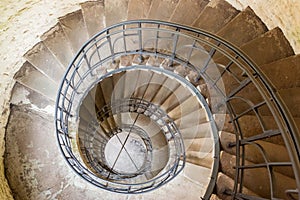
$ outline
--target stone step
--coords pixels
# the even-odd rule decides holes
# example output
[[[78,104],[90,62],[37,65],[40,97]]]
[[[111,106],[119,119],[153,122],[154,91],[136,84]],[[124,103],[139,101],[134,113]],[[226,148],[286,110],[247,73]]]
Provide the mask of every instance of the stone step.
[[[53,81],[53,80],[46,76],[38,70],[28,62],[26,61],[22,66],[18,72],[14,75],[14,79],[18,82],[45,96],[54,101],[56,100],[57,92],[59,86],[58,83]]]
[[[244,152],[245,159],[251,162],[256,163],[265,163],[264,156],[266,156],[266,159],[270,162],[290,162],[289,155],[287,150],[285,146],[275,144],[261,140],[257,140],[259,141],[255,141],[255,143],[260,146],[259,147],[253,144],[245,145],[244,144],[245,154]],[[236,155],[236,146],[231,146],[232,144],[236,144],[236,136],[237,135],[223,131],[219,133],[220,137],[221,146],[225,152],[229,153],[233,155]],[[292,166],[284,167],[273,167],[273,170],[289,177],[294,178],[294,174],[293,171]],[[263,148],[262,149],[265,155],[262,155],[262,153],[259,148]]]
[[[152,0],[152,2],[148,15],[147,19],[154,19],[158,20],[167,21],[171,18],[170,17],[175,9],[177,4],[178,4],[179,0],[163,0],[165,1],[157,0]]]
[[[171,96],[173,92],[174,92],[180,87],[180,83],[177,82],[170,78],[167,78],[166,80],[160,89],[155,95],[152,100],[152,104],[153,103],[157,105],[161,105],[165,102],[167,98]]]
[[[208,155],[212,156],[212,154],[214,151],[214,147],[215,147],[213,138],[208,137],[204,137],[206,138],[198,138],[188,139],[184,138],[184,144],[185,146],[186,152],[195,152],[199,153],[199,157],[200,156],[203,158],[208,156]],[[184,135],[182,136],[184,137]]]
[[[139,76],[138,76],[133,97],[141,99],[144,99],[144,97],[148,89],[148,87],[152,78],[152,77],[154,74],[153,72],[149,71],[142,70],[141,72],[140,70]]]
[[[151,102],[152,100],[155,96],[157,92],[161,89],[168,78],[158,73],[154,73],[151,79],[143,98],[148,101]]]
[[[291,178],[281,174],[275,171],[272,172],[272,180],[274,196],[272,197],[270,195],[270,182],[269,171],[265,167],[256,168],[246,169],[243,170],[243,185],[256,193],[261,196],[265,198],[279,198],[284,199],[285,197],[285,191],[289,189],[295,189],[296,185],[295,180]],[[220,161],[221,165],[221,170],[227,175],[232,178],[234,178],[236,171],[233,167],[235,166],[236,161],[236,157],[227,153],[222,150]],[[246,167],[255,164],[246,160],[245,163]],[[277,183],[276,180],[281,180]]]
[[[231,123],[231,119],[229,114],[213,114],[213,117],[219,131],[223,131],[221,130],[228,132],[234,133],[235,132],[234,125]]]
[[[247,43],[242,46],[241,45],[241,50],[254,61],[257,65],[261,65],[276,61],[277,60],[294,55],[294,52],[288,41],[284,35],[280,28],[277,27],[273,29],[258,37]]]
[[[149,11],[151,6],[152,0],[129,0],[128,2],[127,19],[128,20],[132,20],[143,19],[147,18]]]
[[[28,109],[35,110],[42,113],[43,114],[54,115],[55,101],[51,99],[48,98],[40,93],[37,92],[17,82],[16,82],[12,90],[12,96],[11,94],[10,104],[19,106],[20,105],[25,105],[27,110]]]
[[[211,169],[190,163],[186,163],[185,167],[183,171],[183,175],[194,183],[197,184],[202,185],[200,186],[205,187],[209,184],[211,172]]]
[[[233,191],[235,183],[234,184],[234,179],[228,176],[221,172],[219,172],[218,175],[216,185],[216,189],[217,195],[220,199],[225,200],[232,200],[232,196],[228,193],[230,193]],[[242,187],[243,194],[252,196],[256,197],[260,197],[259,196],[247,188],[246,187]]]
[[[105,15],[104,0],[96,1],[88,1],[80,4],[81,6],[82,11],[84,20],[89,36],[90,37],[91,37],[102,30],[106,27],[105,20]]]
[[[183,129],[196,126],[196,125],[204,123],[208,121],[206,110],[204,108],[200,108],[186,115],[181,117],[176,120],[175,119],[175,123],[179,129]]]
[[[127,19],[127,15],[128,5],[129,0],[110,0],[104,2],[105,8],[105,14],[106,26],[110,26],[117,23],[128,20]]]
[[[79,51],[79,50],[88,39],[89,38],[86,25],[85,24],[82,12],[82,10],[78,10],[64,16],[60,18],[59,17],[59,22],[62,27],[64,32],[70,43],[73,51],[75,53]]]
[[[256,115],[244,115],[238,119],[239,127],[245,138],[261,135],[264,133],[272,131],[278,131],[278,127],[276,123],[274,118],[271,116],[261,116],[261,120],[260,122]],[[226,115],[220,114],[215,114],[214,117],[219,131],[223,131],[233,133],[235,132],[233,124],[232,125],[230,117],[227,113]],[[271,137],[269,137],[265,138],[264,141],[269,142],[280,145],[284,145],[284,141],[282,137],[279,135]]]
[[[230,42],[237,46],[240,46],[258,37],[267,31],[267,27],[265,25],[258,17],[249,6],[246,9],[241,12],[226,25],[219,31],[218,30],[217,35]]]
[[[278,91],[279,94],[283,100],[283,101],[286,105],[290,112],[294,118],[299,118],[300,116],[300,96],[300,87],[293,87],[295,88],[283,89]]]
[[[60,24],[61,23],[58,23],[48,31],[44,33],[41,37],[41,39],[45,45],[46,45],[49,50],[56,58],[62,65],[65,69],[69,66],[70,63],[74,56],[74,51],[73,53],[71,45],[70,43],[66,37],[64,32]]]
[[[133,55],[124,55],[120,57],[120,59],[119,68],[128,67],[128,66],[132,66],[133,59]]]
[[[171,110],[167,110],[169,116],[174,120],[181,118],[196,110],[198,110],[202,107],[201,106],[197,97],[192,95],[193,96],[191,96],[179,104],[178,106]],[[196,115],[195,118],[197,117]]]
[[[195,125],[192,127],[184,128],[178,127],[182,135],[183,139],[187,139],[204,138],[208,138],[212,137],[212,135],[211,124],[208,122],[204,123],[203,123]]]
[[[27,52],[26,52],[24,56],[27,61],[32,64],[32,65],[54,81],[58,83],[60,83],[64,73],[64,69],[63,67],[48,49],[43,42],[39,42],[31,49]]]
[[[192,26],[212,33],[216,33],[217,32],[234,18],[239,12],[238,10],[237,10],[224,0],[211,0],[206,6],[198,17],[193,23]]]
[[[280,59],[276,61],[266,64],[260,66],[260,68],[266,75],[273,84],[277,90],[284,89],[286,89],[294,87],[300,87],[300,55],[295,55]]]
[[[210,169],[212,168],[213,162],[213,155],[210,153],[205,153],[194,151],[187,151],[186,154],[186,162],[200,166]]]
[[[191,92],[185,87],[181,85],[174,90],[173,89],[171,95],[167,97],[167,99],[161,104],[161,108],[165,110],[168,114],[171,111],[186,100],[192,96]]]
[[[136,89],[136,86],[140,71],[127,71],[126,74],[125,78],[124,91],[124,98],[131,98],[134,93]]]
[[[170,17],[169,21],[176,23],[187,25],[192,25],[192,24],[197,18],[203,10],[206,5],[207,5],[209,1],[207,0],[200,0],[202,1],[196,0],[179,0],[171,16]]]

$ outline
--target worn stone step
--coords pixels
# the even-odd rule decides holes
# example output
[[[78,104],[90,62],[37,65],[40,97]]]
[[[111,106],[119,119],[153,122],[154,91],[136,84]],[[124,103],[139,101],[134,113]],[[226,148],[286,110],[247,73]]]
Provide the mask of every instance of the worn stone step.
[[[197,18],[203,10],[206,5],[207,5],[209,1],[207,0],[179,0],[176,7],[175,7],[174,11],[170,17],[169,21],[181,24],[188,25],[192,25],[192,24]]]
[[[264,157],[265,156],[268,161],[273,162],[290,162],[289,155],[287,150],[285,146],[281,145],[274,144],[269,142],[266,142],[262,140],[259,140],[254,143],[260,146],[253,145],[255,144],[244,145],[245,154],[244,155],[246,160],[247,160],[254,163],[263,163],[265,162]],[[237,135],[223,131],[218,135],[220,135],[220,139],[221,145],[224,151],[233,155],[236,155],[236,146],[230,146],[236,144],[236,136]],[[290,177],[294,179],[294,175],[293,171],[292,166],[288,166],[290,167],[274,167],[273,170]],[[263,155],[259,148],[263,148],[262,149],[265,155]]]
[[[156,94],[163,86],[165,82],[168,78],[165,76],[158,73],[154,73],[151,79],[143,98],[148,101],[151,102],[153,98],[154,98]]]
[[[181,118],[186,115],[187,115],[192,112],[201,108],[201,106],[197,97],[192,95],[192,96],[185,100],[176,107],[175,108],[171,110],[167,110],[169,116],[174,120]],[[195,118],[197,117],[196,115]]]
[[[249,169],[244,169],[243,174],[244,172],[243,185],[253,191],[257,194],[265,198],[272,198],[270,195],[270,179],[268,170],[264,166],[259,168]],[[295,189],[296,185],[295,180],[291,178],[281,174],[275,171],[272,175],[273,190],[274,194],[273,198],[280,198],[285,199],[285,191],[289,189]],[[234,178],[236,171],[233,167],[235,166],[236,162],[236,157],[227,153],[223,151],[221,154],[220,163],[221,161],[221,170],[227,175],[232,178]],[[245,161],[245,165],[253,165],[253,163],[249,161]],[[275,180],[281,180],[277,182]]]
[[[220,199],[225,200],[232,200],[232,197],[230,193],[234,190],[234,185],[235,185],[234,181],[235,180],[221,172],[219,172],[218,175],[216,185],[216,189],[217,195]],[[252,196],[256,197],[260,197],[259,196],[247,188],[245,187],[243,187],[243,194]]]
[[[293,56],[286,57],[267,64],[261,65],[260,68],[266,75],[273,84],[275,86],[276,90],[286,89],[294,87],[300,87],[300,55],[291,55]]]
[[[70,63],[74,56],[71,45],[67,38],[66,37],[64,32],[60,24],[61,23],[58,23],[48,31],[44,33],[41,37],[41,39],[43,42],[52,53],[62,65],[65,69],[69,66]]]
[[[188,139],[189,138],[183,138],[184,140],[185,147],[186,151],[194,152],[198,152],[205,156],[207,155],[205,154],[212,154],[214,150],[215,145],[215,141],[214,140],[211,136],[212,133],[210,131],[209,135],[204,135],[204,137],[202,136],[203,137]],[[182,136],[184,137],[184,135]]]
[[[254,12],[250,7],[247,7],[246,9],[241,12],[219,31],[218,30],[217,35],[230,42],[237,46],[240,46],[258,37],[267,31],[267,27],[265,25]]]
[[[152,0],[129,0],[128,5],[127,16],[127,20],[132,20],[143,19],[147,18],[149,11],[151,6]]]
[[[238,10],[237,10],[224,0],[211,0],[206,6],[198,17],[193,23],[192,26],[212,33],[216,33],[217,32],[234,18],[239,12]]]
[[[64,32],[70,43],[72,47],[73,52],[76,53],[88,39],[89,38],[86,25],[85,24],[82,12],[82,10],[78,10],[64,16],[60,18],[59,17],[59,22],[62,27]]]
[[[88,1],[80,4],[82,9],[83,16],[89,36],[90,37],[91,37],[102,30],[106,27],[105,20],[105,15],[104,0],[96,1]]]
[[[133,97],[141,99],[144,99],[144,97],[148,89],[148,87],[152,78],[152,77],[154,74],[153,72],[149,71],[141,70],[137,79],[137,80]]]
[[[152,0],[152,2],[148,15],[147,19],[155,19],[164,21],[168,21],[174,10],[179,1],[180,0],[163,0],[165,1],[157,0]]]
[[[117,23],[128,20],[127,19],[127,15],[128,5],[129,0],[110,0],[104,2],[105,8],[105,14],[106,26],[110,26]]]
[[[181,85],[180,86],[176,88],[176,89],[172,91],[171,95],[167,97],[167,99],[161,104],[161,108],[163,108],[168,113],[176,107],[192,96],[191,92],[185,87]]]
[[[190,163],[210,169],[212,168],[213,160],[213,155],[210,153],[205,153],[194,151],[187,151],[186,154],[186,162]]]
[[[157,105],[162,105],[168,97],[172,95],[172,93],[176,91],[180,86],[180,83],[179,83],[173,79],[169,78],[168,77],[160,89],[155,95],[152,100],[153,103]]]
[[[293,88],[278,90],[279,94],[283,100],[283,101],[286,105],[293,117],[298,118],[300,117],[300,94],[300,87],[295,87]]]
[[[16,82],[12,90],[12,93],[10,101],[11,104],[19,106],[20,105],[25,105],[27,109],[30,109],[35,110],[44,114],[53,115],[54,115],[54,113],[55,101],[29,88],[17,82]]]
[[[206,110],[204,108],[200,108],[187,114],[187,115],[182,116],[176,120],[175,121],[176,124],[179,129],[183,129],[196,126],[196,125],[204,123],[208,121]]]
[[[132,66],[133,59],[133,55],[124,55],[120,57],[120,59],[119,68],[123,68],[125,67]]]
[[[43,42],[39,42],[31,49],[27,52],[26,52],[24,56],[28,62],[38,69],[43,73],[54,81],[58,83],[60,82],[62,77],[63,77],[64,72],[64,68],[63,67],[48,49]]]
[[[126,73],[125,82],[124,86],[127,86],[125,87],[124,88],[124,98],[128,98],[132,97],[133,93],[134,94],[136,87],[137,82],[139,75],[140,72],[138,71],[127,71]]]
[[[189,139],[204,138],[208,138],[212,137],[212,133],[211,124],[208,122],[204,123],[203,123],[193,126],[194,127],[183,128],[179,127],[180,131],[182,135],[183,139]]]
[[[231,121],[230,115],[228,114],[213,114],[213,118],[214,118],[216,124],[219,131],[225,131],[233,133],[235,132],[234,126],[232,122]]]
[[[280,28],[277,27],[273,29],[256,38],[249,42],[241,46],[241,50],[254,61],[257,65],[261,65],[269,63],[280,59],[294,55],[294,52],[288,41],[284,35]]]
[[[193,183],[201,185],[202,187],[206,187],[209,184],[211,172],[211,169],[190,163],[186,163],[185,167],[183,171],[183,175],[193,182]]]
[[[18,72],[14,75],[14,79],[20,83],[30,88],[35,91],[40,93],[54,101],[56,100],[57,92],[59,86],[57,82],[55,82],[51,79],[39,71],[33,66],[28,62],[26,61],[22,66]]]

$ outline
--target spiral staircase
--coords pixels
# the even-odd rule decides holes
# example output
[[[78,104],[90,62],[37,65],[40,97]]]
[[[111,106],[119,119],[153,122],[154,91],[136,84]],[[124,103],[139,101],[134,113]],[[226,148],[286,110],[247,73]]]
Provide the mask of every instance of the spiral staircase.
[[[300,176],[299,141],[299,79],[297,74],[300,60],[279,28],[269,30],[250,7],[240,12],[223,0],[180,0],[176,1],[166,0],[111,0],[107,1],[88,1],[81,4],[81,9],[59,18],[57,24],[41,36],[41,40],[23,55],[26,60],[14,77],[16,81],[11,95],[11,112],[7,126],[5,162],[6,176],[15,199],[215,199],[299,199]]]

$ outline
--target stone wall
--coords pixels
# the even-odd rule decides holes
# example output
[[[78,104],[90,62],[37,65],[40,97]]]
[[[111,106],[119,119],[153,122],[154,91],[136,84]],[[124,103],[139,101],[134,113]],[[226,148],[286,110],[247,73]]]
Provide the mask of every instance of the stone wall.
[[[271,29],[277,26],[281,28],[288,39],[291,45],[294,49],[295,53],[300,53],[300,19],[299,15],[300,7],[300,0],[225,0],[231,4],[237,9],[241,10],[249,6],[251,7],[267,26],[270,30]]]
[[[32,0],[24,0],[20,1],[8,0],[0,0],[0,58],[1,62],[0,69],[0,116],[0,199],[7,200],[13,199],[11,192],[6,180],[4,170],[3,159],[5,144],[5,132],[7,121],[9,114],[9,105],[10,95],[14,82],[13,77],[15,73],[21,66],[24,61],[22,57],[24,53],[40,40],[39,38],[41,34],[48,30],[57,23],[57,18],[80,8],[79,3],[85,0],[82,0]]]
[[[6,124],[9,114],[9,105],[10,93],[14,84],[13,77],[16,71],[20,68],[23,61],[22,55],[39,41],[39,36],[57,23],[57,18],[75,10],[80,8],[78,3],[85,0],[32,0],[12,1],[14,0],[0,0],[0,58],[1,62],[0,69],[0,111],[1,115],[0,120],[0,199],[13,199],[9,187],[5,178],[3,161],[3,157],[5,145],[4,141]],[[257,14],[265,22],[269,29],[279,26],[284,32],[296,52],[300,54],[300,17],[296,17],[300,9],[300,0],[226,0],[240,10],[250,5]]]

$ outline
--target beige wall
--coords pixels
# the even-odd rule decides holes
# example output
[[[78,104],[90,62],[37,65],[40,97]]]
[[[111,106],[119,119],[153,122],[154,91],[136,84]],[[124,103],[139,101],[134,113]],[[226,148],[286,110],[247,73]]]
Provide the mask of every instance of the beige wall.
[[[299,15],[300,9],[300,0],[226,0],[239,10],[241,10],[249,6],[251,7],[267,26],[270,29],[275,28],[273,27],[279,26],[283,31],[285,35],[288,39],[291,45],[294,49],[296,53],[300,54],[300,13]]]

